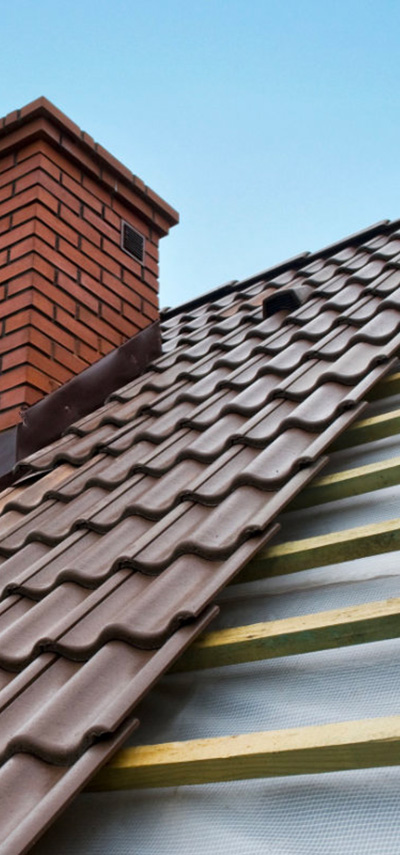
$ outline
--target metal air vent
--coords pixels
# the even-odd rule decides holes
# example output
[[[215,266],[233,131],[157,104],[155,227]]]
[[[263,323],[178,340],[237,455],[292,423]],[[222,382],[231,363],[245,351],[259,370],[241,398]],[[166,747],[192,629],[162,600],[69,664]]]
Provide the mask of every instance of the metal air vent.
[[[142,264],[144,260],[145,246],[145,237],[142,235],[126,222],[122,222],[121,239],[121,245],[122,249]]]

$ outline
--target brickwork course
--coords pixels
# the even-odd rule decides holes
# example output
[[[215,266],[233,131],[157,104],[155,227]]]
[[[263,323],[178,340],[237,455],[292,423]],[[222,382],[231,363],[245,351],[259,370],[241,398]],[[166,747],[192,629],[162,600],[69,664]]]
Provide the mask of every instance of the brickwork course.
[[[67,381],[158,318],[158,242],[178,220],[178,214],[118,161],[43,97],[0,120],[0,431],[18,423],[21,409],[32,404]],[[146,239],[143,265],[121,249],[121,225],[125,220]]]

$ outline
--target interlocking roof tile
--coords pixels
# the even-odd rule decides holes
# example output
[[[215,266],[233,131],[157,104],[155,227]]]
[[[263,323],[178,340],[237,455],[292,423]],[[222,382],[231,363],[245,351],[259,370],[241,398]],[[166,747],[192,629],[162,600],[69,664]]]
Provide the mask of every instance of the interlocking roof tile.
[[[2,496],[0,523],[0,783],[6,796],[0,802],[0,823],[4,852],[17,854],[25,851],[59,811],[137,725],[133,710],[142,696],[214,616],[214,596],[275,533],[274,518],[323,466],[328,445],[362,412],[367,391],[393,366],[400,347],[400,242],[398,225],[385,222],[311,256],[306,254],[241,283],[233,282],[166,315],[163,321],[163,353],[142,376],[114,392],[103,406],[71,426],[61,438],[18,464],[16,473],[21,479]]]

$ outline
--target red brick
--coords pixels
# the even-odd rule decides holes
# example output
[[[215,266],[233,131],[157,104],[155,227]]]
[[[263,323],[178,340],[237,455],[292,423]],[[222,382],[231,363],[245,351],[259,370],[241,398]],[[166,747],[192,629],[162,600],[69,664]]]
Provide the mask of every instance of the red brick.
[[[2,410],[6,410],[10,407],[16,407],[20,406],[25,403],[25,395],[26,387],[21,385],[14,389],[9,389],[5,392],[0,395],[0,406]],[[4,413],[1,413],[0,418],[0,430],[4,430],[3,423]]]
[[[22,293],[0,303],[0,317],[2,318],[7,317],[26,308],[32,304],[32,290],[27,290]]]
[[[109,317],[106,316],[107,323],[103,320],[99,318],[84,307],[79,307],[79,320],[91,330],[95,330],[98,335],[112,342],[115,346],[119,346],[123,340],[123,336],[118,326],[114,328],[111,327]],[[113,317],[117,318],[121,317],[106,306],[102,306],[102,310],[106,313],[112,313]]]
[[[47,262],[46,258],[55,252],[50,248],[46,251],[42,246],[39,251],[35,251],[33,259],[34,269],[50,282],[54,281],[56,267],[56,263],[52,264]],[[39,247],[39,242],[35,240],[35,249]],[[61,263],[62,259],[57,259],[59,264]]]
[[[29,365],[42,372],[47,377],[51,378],[61,385],[71,379],[72,373],[68,368],[51,358],[48,358],[39,351],[30,347],[27,361]]]
[[[17,212],[21,209],[25,209],[27,205],[40,201],[52,210],[56,212],[58,208],[58,202],[56,198],[49,193],[43,188],[36,184],[24,192],[14,196],[12,198],[7,200],[0,205],[0,216],[2,217],[12,212],[14,221]]]
[[[68,260],[70,256],[77,251],[60,240],[60,250],[62,244],[64,248],[69,248],[69,253],[64,253],[54,250],[37,240],[36,239],[35,246],[36,251],[35,256],[35,269],[38,270],[52,282],[54,278],[54,269],[61,270],[72,279],[77,279],[77,267]]]
[[[23,404],[30,406],[34,404],[42,396],[40,392],[24,385],[20,385],[15,388],[3,392],[0,397],[0,404],[1,408],[7,409],[11,407],[20,406]],[[0,415],[0,421],[3,417],[3,414]],[[19,416],[19,410],[17,412]]]
[[[143,234],[147,239],[150,235],[150,231],[152,219],[152,213],[150,208],[147,213],[150,223],[145,221],[134,211],[128,206],[123,204],[120,200],[115,198],[112,202],[112,208],[114,213],[120,216],[122,220],[126,221]]]
[[[65,221],[68,217],[56,216],[41,204],[36,205],[36,215],[37,219],[44,223],[53,230],[56,235],[61,236],[74,246],[78,246],[78,236],[75,230],[67,225]],[[62,206],[62,211],[67,212],[72,217],[78,220],[80,219],[65,206]]]
[[[97,157],[94,151],[86,149],[86,146],[82,146],[81,140],[77,141],[67,134],[62,134],[61,139],[61,144],[63,149],[66,153],[85,168],[85,169],[99,177],[101,168]]]
[[[83,209],[83,216],[85,220],[92,224],[96,232],[105,236],[110,240],[114,242],[119,246],[120,244],[120,225],[121,221],[118,217],[118,228],[116,229],[110,225],[101,217],[85,205]]]
[[[9,282],[14,278],[30,270],[35,270],[53,281],[53,269],[43,260],[45,259],[36,253],[28,253],[10,263],[0,267],[0,282]],[[48,247],[48,254],[53,251]]]
[[[110,153],[99,144],[97,142],[96,146],[96,151],[100,157],[108,163],[112,170],[118,173],[124,177],[128,182],[132,181],[132,174],[129,169]],[[114,181],[116,179],[112,176]]]
[[[112,305],[115,309],[120,310],[121,306],[121,300],[126,301],[138,309],[140,309],[141,303],[141,297],[133,287],[125,285],[117,278],[110,275],[107,271],[103,271],[102,277],[103,284],[107,286],[107,294],[113,293],[114,300],[110,301],[104,291],[104,300]],[[134,281],[140,284],[139,280]]]
[[[60,307],[56,307],[55,312],[56,320],[63,328],[68,330],[71,335],[84,342],[97,351],[99,351],[99,337],[98,333],[94,331],[79,320],[73,318],[69,315]],[[84,310],[80,309],[79,314]]]
[[[15,179],[15,194],[21,193],[29,188],[39,184],[44,185],[46,178],[46,172],[39,165],[34,169],[21,172],[20,176]]]
[[[100,265],[77,249],[71,246],[61,239],[59,243],[59,253],[64,256],[64,260],[62,268],[72,278],[76,278],[76,271],[78,267],[90,274],[94,278],[100,279]],[[69,265],[70,271],[66,268],[66,259],[71,259],[75,264],[75,276],[72,272],[72,265]],[[93,254],[97,261],[98,251],[93,248]],[[61,266],[59,262],[58,264],[54,260],[55,266]]]
[[[44,96],[41,96],[24,106],[20,111],[20,117],[23,118],[27,117],[38,109],[44,109],[49,114],[51,118],[55,118],[56,122],[60,123],[71,133],[79,136],[80,132],[79,126],[74,122],[65,114],[61,111],[51,102],[47,100]],[[54,127],[53,123],[50,127]],[[57,131],[59,135],[58,128]]]
[[[79,212],[81,203],[86,204],[101,214],[102,208],[102,203],[95,197],[84,189],[83,186],[67,175],[63,174],[62,179],[62,186],[68,190],[69,196],[76,196],[79,201],[78,208],[72,208],[78,212]],[[73,207],[71,204],[69,207]]]
[[[153,304],[158,306],[158,280],[156,289],[151,288],[144,282],[131,275],[130,272],[124,269],[122,274],[124,282],[134,291],[144,299]]]
[[[19,365],[22,365],[29,362],[30,349],[27,345],[22,347],[15,349],[3,355],[1,365],[2,372]]]
[[[127,303],[123,303],[123,307],[122,311],[125,318],[126,318],[139,329],[145,328],[146,324],[146,320],[143,316],[143,313],[138,311]],[[133,335],[133,333],[130,334]]]
[[[2,234],[10,229],[11,225],[11,216],[7,215],[0,220],[0,234]]]
[[[8,215],[10,221],[10,225],[14,228],[23,223],[34,219],[36,215],[37,209],[37,201],[33,201],[27,205],[22,206],[22,207]]]
[[[145,268],[144,269],[144,279],[145,283],[149,286],[150,289],[154,289],[152,290],[157,293],[158,291],[158,280],[156,276],[150,271]]]
[[[0,353],[6,353],[11,352],[15,348],[21,347],[23,345],[27,344],[29,340],[29,329],[26,327],[9,335],[3,336],[0,340]]]
[[[58,132],[50,122],[42,118],[38,118],[30,122],[28,126],[23,125],[17,128],[0,139],[0,157],[2,152],[9,153],[10,149],[14,150],[30,136],[31,137],[37,134],[44,134],[58,143],[59,136]]]
[[[34,220],[31,220],[18,227],[10,229],[7,233],[3,233],[0,237],[0,249],[3,249],[5,247],[9,247],[25,238],[29,235],[32,235],[34,231]]]
[[[21,404],[26,402],[26,388],[23,384],[14,389],[3,392],[0,397],[0,403],[1,409],[6,409],[10,407],[14,407]],[[3,418],[1,414],[0,419]]]
[[[17,121],[19,116],[19,110],[16,109],[6,115],[2,120],[2,126],[6,126],[13,123]]]
[[[132,333],[132,323],[127,318],[122,316],[106,305],[102,305],[101,310],[101,317],[117,330],[127,337],[131,337],[134,331]],[[110,336],[104,336],[110,339]]]
[[[0,134],[0,151],[6,152],[0,165],[0,281],[0,290],[6,288],[7,300],[3,300],[3,338],[0,349],[4,355],[2,381],[15,383],[15,389],[4,388],[0,405],[15,421],[17,404],[50,391],[116,347],[157,316],[158,292],[158,236],[168,229],[175,212],[167,206],[127,169],[99,146],[43,98],[25,108],[28,117],[40,108],[48,112],[48,118],[31,118],[27,125],[21,127],[11,115],[7,142]],[[145,268],[121,250],[121,219],[125,220],[146,237]],[[10,142],[18,143],[15,155],[8,155]],[[21,390],[13,400],[9,395],[17,390]],[[24,368],[25,376],[15,373]]]
[[[27,384],[37,389],[46,394],[51,392],[58,388],[62,384],[58,380],[48,377],[41,372],[27,364],[26,368],[27,380]]]
[[[11,370],[7,372],[3,372],[0,376],[0,391],[3,391],[7,389],[11,389],[25,382],[26,380],[26,366],[18,366],[20,367]]]
[[[162,210],[166,216],[169,216],[173,221],[178,222],[179,220],[179,215],[177,211],[171,206],[167,203],[156,193],[149,187],[147,185],[146,190],[146,195],[156,207]]]
[[[100,182],[94,180],[84,173],[82,181],[84,187],[90,194],[98,199],[105,205],[109,208],[111,205],[112,195],[107,189],[102,186]]]
[[[53,285],[38,277],[34,286],[34,293],[38,292],[54,306],[59,305],[62,307],[73,316],[75,316],[76,310],[76,302],[64,288],[61,283],[66,284],[67,278],[60,272],[59,279],[59,285]],[[34,299],[34,303],[36,306],[35,299]]]
[[[42,169],[36,169],[31,172],[16,182],[16,192],[17,194],[30,187],[38,185],[48,191],[48,193],[52,194],[56,201],[56,209],[58,209],[58,202],[63,202],[78,214],[80,210],[80,200],[67,189],[66,182],[67,180],[72,182],[77,187],[81,186],[71,179],[63,177],[63,183],[61,184],[55,181]]]
[[[35,235],[50,246],[54,248],[56,245],[56,236],[54,232],[38,219],[35,219]]]
[[[50,286],[46,279],[42,278],[35,270],[30,268],[20,276],[13,279],[8,283],[7,288],[8,296],[18,293],[29,288],[35,289],[35,287],[40,291],[46,293],[46,289]]]
[[[30,309],[26,309],[18,312],[13,315],[5,319],[5,334],[13,332],[13,331],[24,327],[30,324],[32,315]]]
[[[160,236],[164,236],[168,233],[171,226],[170,222],[159,213],[154,211],[153,214],[152,226],[154,231],[156,231]]]
[[[57,150],[48,142],[45,140],[42,139],[34,141],[22,149],[17,154],[17,160],[22,161],[36,152],[41,152],[61,170],[70,174],[70,176],[80,183],[81,179],[81,169],[73,164],[71,160],[68,156],[62,154]]]
[[[121,309],[121,297],[111,289],[106,286],[106,276],[110,276],[104,271],[102,271],[102,283],[82,271],[81,278],[81,283],[85,288],[96,296],[101,302],[105,302],[118,311]],[[120,280],[114,280],[118,282]]]
[[[0,188],[0,203],[11,198],[13,189],[11,184],[7,183],[4,187]]]
[[[28,289],[31,289],[33,285],[33,270],[28,270],[21,275],[17,277],[10,281],[7,285],[7,289],[8,299],[12,296]]]
[[[100,267],[104,268],[117,277],[121,275],[121,265],[111,257],[100,250],[98,250],[86,240],[82,238],[82,250],[91,257],[96,259]]]
[[[121,222],[121,216],[117,214],[111,209],[106,207],[104,214],[105,220],[113,227],[120,232]]]
[[[142,304],[142,310],[145,316],[149,318],[153,322],[159,319],[159,309],[155,306],[148,302],[144,300]]]
[[[8,409],[0,414],[0,431],[4,431],[7,429],[16,425],[21,421],[20,412],[20,407],[15,407],[17,408]],[[0,405],[3,410],[3,403],[4,395],[0,395]]]
[[[86,143],[93,149],[95,149],[95,142],[92,136],[90,135],[86,132],[82,130],[81,131],[80,135],[82,140],[82,141]]]
[[[60,272],[58,279],[58,289],[62,289],[68,295],[68,299],[72,302],[70,298],[73,297],[74,303],[73,313],[75,314],[76,304],[82,304],[86,306],[97,314],[99,310],[99,301],[80,284],[77,283]],[[68,308],[65,302],[60,301],[63,306],[68,310]],[[57,302],[56,297],[53,301]]]
[[[74,375],[78,374],[87,367],[87,363],[61,346],[56,344],[54,347],[54,359],[56,360],[64,366]]]
[[[76,351],[77,355],[89,365],[96,361],[100,356],[100,341],[99,344],[99,348],[95,350],[83,342],[77,339],[76,344]]]
[[[40,331],[49,339],[56,340],[65,347],[74,352],[75,346],[75,341],[73,336],[68,332],[56,325],[43,316],[37,311],[33,309],[30,321],[33,328],[33,332]]]
[[[30,343],[36,347],[44,353],[49,356],[52,354],[52,341],[45,335],[44,335],[33,327],[32,326],[30,330],[29,339]],[[58,336],[56,336],[56,337],[58,341]]]
[[[0,186],[5,186],[8,182],[11,186],[12,183],[20,180],[24,181],[26,175],[35,170],[41,168],[49,173],[54,178],[58,181],[60,180],[60,170],[47,158],[40,152],[38,152],[33,155],[22,162],[16,164],[6,172],[0,175]],[[31,182],[28,182],[27,186],[31,186]]]
[[[14,153],[10,153],[10,154],[4,156],[0,158],[0,173],[11,168],[14,164],[15,160]]]
[[[40,293],[35,289],[32,293],[32,306],[39,311],[50,318],[53,318],[54,312],[54,306],[53,302],[47,299],[44,295]]]
[[[0,216],[2,217],[28,205],[36,202],[37,197],[36,188],[32,187],[24,193],[19,194],[18,196],[14,196],[2,202],[0,201]]]
[[[152,241],[147,239],[146,244],[146,255],[150,255],[151,259],[152,258],[158,263],[159,259],[159,255],[158,244],[156,244]]]
[[[112,344],[109,342],[105,340],[101,340],[100,348],[101,352],[101,355],[104,356],[111,352],[114,348]]]
[[[113,199],[112,206],[113,210],[117,213],[121,213],[121,208],[123,208],[129,212],[127,217],[128,221],[130,217],[139,215],[142,229],[144,228],[144,222],[148,222],[148,227],[152,227],[155,215],[154,212],[153,207],[144,200],[138,194],[132,186],[132,189],[124,186],[123,194],[119,194]]]
[[[9,250],[8,260],[11,262],[24,256],[29,253],[33,253],[35,249],[35,237],[32,235],[12,246]]]
[[[159,273],[159,267],[157,262],[152,258],[151,257],[148,252],[146,252],[145,257],[145,267],[152,272],[157,279],[158,281]]]
[[[71,227],[71,231],[75,232],[76,240],[71,242],[78,243],[76,233],[87,238],[92,243],[96,246],[100,247],[101,241],[101,237],[98,230],[89,225],[87,221],[81,217],[78,216],[71,211],[66,206],[62,205],[60,212],[60,217]],[[98,216],[86,208],[87,211],[102,222]]]

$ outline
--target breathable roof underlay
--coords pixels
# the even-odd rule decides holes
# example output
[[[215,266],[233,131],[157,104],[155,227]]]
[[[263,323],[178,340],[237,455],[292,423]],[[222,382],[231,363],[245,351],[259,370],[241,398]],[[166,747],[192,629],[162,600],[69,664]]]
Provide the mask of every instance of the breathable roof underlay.
[[[327,447],[360,415],[368,391],[393,365],[400,346],[400,224],[383,223],[314,255],[297,258],[243,283],[234,283],[166,315],[163,321],[163,353],[141,377],[111,395],[108,403],[68,429],[63,437],[18,465],[18,472],[31,479],[4,492],[0,522],[0,667],[1,771],[0,834],[7,854],[26,851],[57,814],[136,726],[135,708],[139,700],[214,616],[213,598],[275,533],[274,518],[325,464]]]

